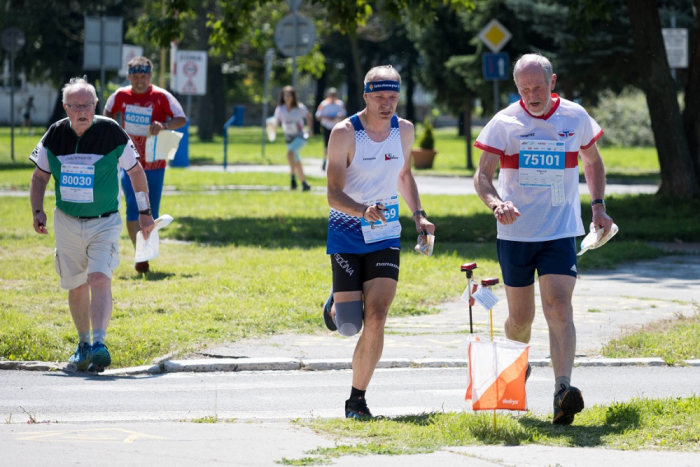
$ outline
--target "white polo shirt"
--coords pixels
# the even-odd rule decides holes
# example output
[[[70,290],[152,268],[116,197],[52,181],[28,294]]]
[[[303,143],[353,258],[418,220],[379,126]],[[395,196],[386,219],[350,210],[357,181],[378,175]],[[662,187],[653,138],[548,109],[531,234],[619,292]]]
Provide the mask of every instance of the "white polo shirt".
[[[586,149],[595,143],[603,133],[600,127],[580,105],[552,94],[553,103],[549,113],[539,117],[529,114],[522,100],[512,104],[495,115],[478,136],[474,146],[481,150],[500,155],[500,171],[498,179],[498,194],[505,201],[511,201],[522,215],[511,225],[497,224],[498,239],[527,242],[545,241],[577,236],[585,234],[581,218],[580,200],[578,190],[579,180],[578,161],[580,149]],[[556,147],[559,152],[549,152],[548,165],[526,166],[532,162],[526,147],[528,143],[544,145],[550,148]],[[537,175],[548,181],[538,183]],[[554,180],[550,186],[544,186]]]

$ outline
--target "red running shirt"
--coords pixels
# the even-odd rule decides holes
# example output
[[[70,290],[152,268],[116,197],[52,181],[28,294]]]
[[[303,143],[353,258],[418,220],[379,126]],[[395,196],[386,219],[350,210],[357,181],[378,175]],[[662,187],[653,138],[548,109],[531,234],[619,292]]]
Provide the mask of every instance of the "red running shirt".
[[[142,94],[133,93],[132,86],[121,87],[109,97],[104,108],[113,115],[122,114],[122,126],[129,135],[141,157],[139,161],[143,166],[145,170],[163,169],[168,165],[166,160],[158,160],[151,162],[146,162],[146,154],[145,150],[149,127],[152,122],[166,122],[168,118],[186,117],[180,104],[174,96],[166,90],[151,84],[146,92]]]

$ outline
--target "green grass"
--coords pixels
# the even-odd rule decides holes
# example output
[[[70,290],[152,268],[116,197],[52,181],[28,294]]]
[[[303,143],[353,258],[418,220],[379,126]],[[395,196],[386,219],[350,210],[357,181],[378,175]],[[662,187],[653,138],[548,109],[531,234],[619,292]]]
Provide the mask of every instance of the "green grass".
[[[687,398],[637,399],[626,402],[588,408],[578,415],[573,425],[566,427],[552,425],[549,416],[498,414],[497,419],[498,429],[494,432],[492,412],[472,413],[431,413],[373,420],[368,422],[342,419],[317,419],[306,422],[297,422],[336,439],[337,446],[329,448],[319,448],[305,453],[323,460],[348,455],[395,455],[428,453],[451,446],[490,445],[512,446],[529,444],[565,447],[588,447],[627,450],[651,450],[700,451],[700,426],[697,422],[700,412],[700,395]]]
[[[604,346],[601,352],[604,356],[611,358],[652,357],[662,358],[667,364],[674,364],[684,360],[695,359],[700,359],[700,313],[696,305],[696,314],[691,317],[681,317],[649,323],[618,338],[612,340]]]
[[[180,355],[213,343],[230,342],[246,337],[291,331],[313,333],[323,329],[320,309],[325,298],[319,291],[330,283],[330,270],[325,248],[328,209],[325,197],[308,192],[237,192],[193,193],[164,196],[161,212],[173,215],[176,221],[161,232],[161,256],[152,262],[153,272],[143,279],[132,269],[133,248],[124,232],[120,243],[121,261],[113,282],[114,310],[108,334],[115,367],[146,364],[156,357],[173,351]],[[66,292],[60,289],[53,265],[53,236],[40,236],[32,232],[27,198],[5,197],[0,205],[0,259],[4,266],[0,276],[0,357],[16,360],[61,361],[75,349],[75,331],[67,309]],[[406,217],[407,207],[402,203],[403,246],[401,282],[391,315],[413,315],[433,312],[439,302],[457,297],[465,285],[458,268],[465,261],[477,261],[482,276],[499,276],[494,247],[495,227],[491,214],[476,197],[424,196],[423,201],[438,229],[434,257],[428,258],[411,252],[416,236],[411,220]],[[636,240],[630,227],[627,240],[623,239],[624,227],[610,246],[585,254],[580,264],[582,269],[614,266],[618,261],[657,257],[660,251]],[[629,218],[636,216],[638,203],[629,199]],[[666,222],[660,214],[654,221]],[[47,197],[46,203],[49,207],[53,197]],[[666,216],[675,209],[666,207]]]

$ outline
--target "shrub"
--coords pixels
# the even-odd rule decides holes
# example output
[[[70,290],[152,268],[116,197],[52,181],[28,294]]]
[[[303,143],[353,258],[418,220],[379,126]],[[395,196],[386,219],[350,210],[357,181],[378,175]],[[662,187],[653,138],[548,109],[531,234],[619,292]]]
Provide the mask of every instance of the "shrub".
[[[419,147],[423,149],[434,149],[435,142],[432,125],[428,119],[426,118],[424,122],[424,130],[419,140]]]
[[[598,140],[598,146],[641,147],[647,147],[655,145],[646,99],[643,92],[635,88],[627,87],[618,95],[609,90],[603,93],[597,106],[591,110],[591,114],[600,125],[604,132],[603,137]]]

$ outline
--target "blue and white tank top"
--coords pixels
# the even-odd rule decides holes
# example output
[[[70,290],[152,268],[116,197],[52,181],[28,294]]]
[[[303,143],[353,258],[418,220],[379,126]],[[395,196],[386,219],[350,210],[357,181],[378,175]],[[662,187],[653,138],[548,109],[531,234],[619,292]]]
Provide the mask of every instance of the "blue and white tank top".
[[[391,120],[391,129],[389,135],[384,141],[376,142],[369,138],[357,114],[349,118],[355,130],[355,152],[353,160],[347,169],[345,186],[343,191],[356,202],[371,205],[375,200],[397,195],[399,174],[404,164],[404,157],[400,134],[398,117],[394,115]],[[400,248],[400,238],[394,238],[371,243],[365,243],[361,227],[361,217],[356,217],[331,208],[329,217],[327,247],[327,254],[342,253],[362,254],[393,247]]]

